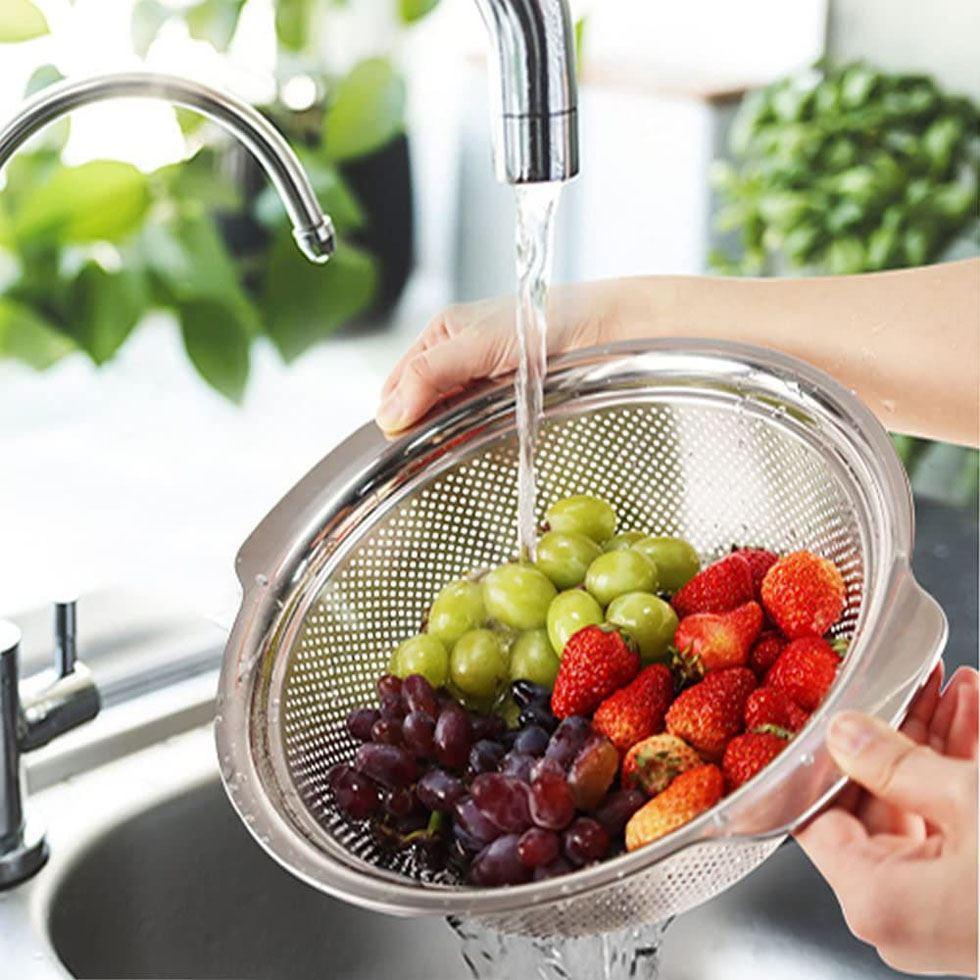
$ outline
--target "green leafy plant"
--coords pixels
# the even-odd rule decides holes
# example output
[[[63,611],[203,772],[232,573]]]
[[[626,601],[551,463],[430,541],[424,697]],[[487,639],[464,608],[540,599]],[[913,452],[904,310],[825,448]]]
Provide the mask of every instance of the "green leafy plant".
[[[223,142],[207,143],[187,161],[146,174],[129,165],[107,160],[69,168],[59,161],[68,126],[59,126],[43,148],[16,157],[6,172],[7,184],[0,196],[0,253],[13,259],[13,273],[0,283],[0,358],[13,358],[42,371],[71,353],[82,352],[98,365],[110,361],[151,310],[168,310],[176,318],[188,358],[202,378],[229,399],[240,400],[248,380],[251,344],[259,337],[267,338],[290,361],[372,306],[378,282],[377,260],[350,239],[366,226],[364,210],[343,179],[343,165],[381,149],[404,130],[405,83],[388,58],[370,58],[339,77],[322,71],[315,77],[325,93],[317,113],[293,114],[278,106],[269,111],[296,146],[322,204],[333,218],[339,241],[336,256],[324,267],[311,266],[296,249],[282,204],[270,187],[251,200],[219,173]],[[203,0],[178,7],[155,0],[142,0],[133,7],[133,45],[144,52],[169,17],[183,16],[192,35],[225,49],[234,35],[245,0]],[[280,45],[291,52],[308,49],[313,21],[340,0],[278,0],[276,24]],[[48,30],[43,17],[28,0],[3,0],[0,11],[0,41],[24,41]],[[227,216],[250,217],[267,243],[255,255],[233,255],[221,230]],[[435,8],[435,0],[401,0],[397,14],[408,25]],[[58,78],[47,66],[38,70],[28,89],[31,93]],[[196,118],[180,116],[185,129],[200,140]]]
[[[717,162],[713,177],[722,202],[717,221],[719,230],[740,235],[740,254],[734,257],[716,251],[710,258],[719,271],[754,274],[775,263],[806,271],[845,274],[924,264],[934,261],[976,224],[980,167],[978,140],[980,113],[971,100],[945,94],[926,76],[883,73],[862,62],[843,66],[824,65],[807,73],[786,78],[746,98],[730,131],[731,162]]]
[[[734,274],[754,274],[783,267],[807,273],[851,274],[933,263],[951,246],[977,234],[978,188],[980,181],[980,110],[969,99],[944,94],[928,76],[883,73],[862,62],[843,66],[825,64],[812,71],[784,79],[746,98],[733,124],[730,141],[732,160],[715,163],[713,178],[722,202],[716,220],[719,231],[738,234],[741,248],[735,257],[716,250],[709,259],[717,271]],[[892,441],[917,490],[934,493],[931,484],[943,483],[945,499],[959,503],[976,499],[979,459],[974,451],[897,434]],[[940,482],[929,477],[938,465],[944,474]]]

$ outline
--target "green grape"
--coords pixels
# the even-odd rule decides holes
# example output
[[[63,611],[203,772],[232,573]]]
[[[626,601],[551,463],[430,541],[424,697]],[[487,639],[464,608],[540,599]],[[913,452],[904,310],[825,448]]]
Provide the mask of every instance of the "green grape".
[[[570,636],[586,626],[601,624],[604,620],[602,608],[588,592],[580,589],[574,589],[560,593],[550,605],[547,615],[547,630],[549,639],[556,654],[560,657]]]
[[[483,597],[483,591],[479,583],[461,580],[449,584],[443,588],[433,602],[429,611],[426,632],[436,637],[450,648],[467,631],[481,627],[486,619]]]
[[[404,641],[396,650],[392,659],[392,672],[402,678],[415,674],[421,674],[436,688],[446,685],[449,671],[449,655],[445,646],[439,638],[426,634],[421,634]]]
[[[632,545],[634,549],[653,561],[657,567],[659,578],[659,588],[672,592],[677,591],[696,575],[700,568],[700,562],[697,552],[686,540],[676,537],[646,537]]]
[[[467,697],[482,700],[495,698],[508,679],[508,656],[495,632],[487,629],[476,629],[463,634],[456,643],[450,655],[449,666],[451,679],[454,687]]]
[[[588,590],[602,606],[606,606],[618,596],[628,592],[654,592],[658,587],[658,574],[656,564],[637,550],[629,549],[604,553],[594,560],[587,571],[586,586]]]
[[[678,619],[672,607],[662,599],[647,592],[630,592],[619,596],[611,602],[606,612],[607,620],[619,627],[635,642],[644,665],[666,659],[667,650],[672,642],[678,623]]]
[[[636,530],[632,530],[623,532],[612,537],[603,543],[603,551],[607,552],[628,549],[645,537],[644,533]]]
[[[597,542],[601,542],[611,537],[615,531],[616,517],[615,512],[610,504],[602,499],[586,495],[577,495],[558,500],[548,511],[546,517],[551,530],[566,533],[582,534]]]
[[[558,592],[544,573],[530,565],[518,564],[508,564],[499,567],[488,573],[483,581],[483,596],[487,613],[502,624],[518,630],[526,630],[540,628],[545,624],[549,605]]]
[[[520,634],[511,651],[510,668],[510,681],[525,679],[549,688],[552,687],[559,668],[559,661],[552,646],[546,629],[538,629]]]
[[[558,589],[570,589],[583,583],[587,569],[593,560],[601,553],[601,549],[592,539],[580,534],[549,531],[539,539],[536,550],[535,565],[546,574]]]
[[[508,729],[515,729],[519,727],[519,717],[521,713],[521,709],[517,704],[512,697],[508,696],[497,709],[497,713],[504,719]]]

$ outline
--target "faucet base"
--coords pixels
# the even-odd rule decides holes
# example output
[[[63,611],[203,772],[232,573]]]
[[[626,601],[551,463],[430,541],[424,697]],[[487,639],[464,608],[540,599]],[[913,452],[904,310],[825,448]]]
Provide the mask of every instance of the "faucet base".
[[[0,854],[0,890],[12,887],[31,877],[39,871],[47,861],[49,853],[43,828],[28,821],[23,834],[21,843],[10,851]]]

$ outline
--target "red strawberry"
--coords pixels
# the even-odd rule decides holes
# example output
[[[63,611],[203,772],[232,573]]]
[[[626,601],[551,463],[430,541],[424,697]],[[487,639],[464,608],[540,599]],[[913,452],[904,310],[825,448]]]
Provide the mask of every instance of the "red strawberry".
[[[766,676],[765,685],[779,689],[800,707],[809,712],[815,710],[834,681],[840,660],[828,642],[819,637],[803,637],[788,644]]]
[[[699,613],[715,613],[726,612],[753,599],[754,595],[751,566],[745,557],[736,552],[727,556],[703,569],[674,595],[672,604],[679,618]]]
[[[700,613],[685,617],[679,624],[674,637],[674,645],[685,660],[703,674],[730,667],[743,666],[747,663],[751,645],[758,635],[762,625],[763,613],[757,602],[750,602],[726,613]]]
[[[780,654],[785,647],[787,642],[783,637],[773,630],[764,630],[758,637],[750,650],[748,664],[761,682],[769,668],[773,665]]]
[[[651,796],[661,792],[681,773],[701,765],[702,761],[696,751],[679,738],[668,733],[661,733],[647,738],[636,744],[626,753],[621,770],[621,782],[624,788],[639,788]]]
[[[618,631],[597,626],[590,625],[573,634],[566,643],[557,677],[554,684],[551,701],[552,710],[558,718],[589,714],[610,695],[630,682],[639,671],[640,663],[637,653],[631,649]]]
[[[633,851],[673,831],[716,804],[721,797],[724,787],[724,780],[721,772],[717,766],[708,764],[699,766],[681,774],[664,790],[633,814],[626,827],[625,836],[627,851]]]
[[[790,640],[805,636],[822,636],[840,617],[845,601],[845,584],[839,571],[833,563],[808,551],[799,551],[785,556],[775,563],[767,573],[762,583],[761,596],[767,613]]]
[[[626,752],[631,746],[649,736],[663,731],[665,714],[674,696],[673,675],[665,664],[652,664],[642,670],[631,683],[615,692],[601,703],[591,720],[593,729],[607,736],[621,753]]]
[[[771,731],[759,732],[751,731],[736,737],[730,741],[725,751],[722,766],[726,787],[730,793],[754,776],[772,761],[788,744],[789,738]]]
[[[774,553],[765,549],[757,548],[741,548],[736,551],[748,561],[750,567],[755,595],[759,596],[761,584],[770,567],[778,561],[778,556]]]
[[[671,706],[666,715],[666,730],[683,739],[706,758],[712,760],[720,759],[728,741],[742,730],[745,702],[756,685],[755,677],[748,668],[736,667],[709,673],[703,680],[682,692]]]
[[[745,728],[750,731],[765,726],[775,726],[793,732],[799,731],[809,718],[809,714],[800,707],[781,690],[774,687],[765,686],[757,689],[750,694],[746,702],[744,713]]]

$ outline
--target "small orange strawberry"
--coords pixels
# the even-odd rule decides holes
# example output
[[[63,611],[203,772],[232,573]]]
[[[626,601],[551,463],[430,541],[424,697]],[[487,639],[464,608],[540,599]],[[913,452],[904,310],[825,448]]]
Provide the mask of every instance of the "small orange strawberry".
[[[717,671],[707,675],[703,680],[682,692],[672,704],[666,715],[666,731],[681,738],[694,748],[705,758],[713,761],[721,758],[727,743],[742,730],[744,709],[747,698],[756,685],[756,678],[748,668],[736,667]]]
[[[809,718],[809,713],[802,709],[783,691],[775,687],[763,686],[750,693],[745,705],[744,716],[745,729],[750,731],[763,726],[775,726],[793,732],[799,731],[806,723]]]
[[[787,644],[786,639],[773,630],[764,630],[758,637],[750,650],[748,664],[761,682],[765,675]]]
[[[728,555],[708,566],[698,573],[673,596],[672,604],[679,618],[699,613],[715,613],[726,612],[754,599],[754,591],[750,563],[738,552]]]
[[[760,631],[763,618],[762,608],[753,600],[726,613],[701,613],[685,617],[679,624],[675,632],[674,644],[683,660],[697,673],[703,675],[721,669],[745,665],[748,660],[750,648]]]
[[[765,677],[765,685],[779,689],[801,708],[809,712],[816,709],[834,681],[840,660],[828,642],[819,637],[804,637],[789,643]]]
[[[782,557],[769,569],[762,583],[761,596],[767,613],[790,640],[805,636],[822,636],[839,618],[844,608],[845,596],[845,584],[839,571],[833,563],[808,551],[798,551]]]
[[[639,657],[618,631],[610,628],[590,625],[573,634],[566,643],[552,693],[551,704],[553,713],[559,718],[589,714],[604,700],[635,677],[640,667]]]
[[[644,668],[627,686],[620,689],[604,700],[597,709],[592,720],[593,729],[607,736],[621,753],[626,752],[631,746],[650,735],[663,731],[664,717],[674,695],[674,685],[672,673],[666,665],[657,663]]]
[[[766,766],[786,747],[791,735],[777,728],[763,731],[750,731],[736,737],[726,747],[722,764],[726,787],[729,792],[733,791],[753,777]]]
[[[724,789],[724,779],[721,771],[716,765],[706,764],[689,770],[676,777],[670,785],[633,814],[626,826],[625,836],[627,851],[633,851],[654,841],[677,829],[716,804],[721,797]]]
[[[774,553],[765,549],[757,548],[739,548],[735,551],[747,560],[750,567],[755,595],[759,596],[762,581],[769,569],[778,560],[778,556]]]
[[[623,761],[621,772],[621,783],[625,789],[638,788],[651,797],[663,791],[680,774],[703,763],[696,751],[679,738],[668,733],[661,733],[647,738],[633,746],[627,753]]]

